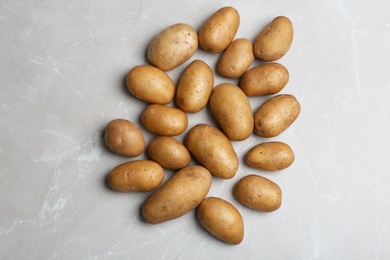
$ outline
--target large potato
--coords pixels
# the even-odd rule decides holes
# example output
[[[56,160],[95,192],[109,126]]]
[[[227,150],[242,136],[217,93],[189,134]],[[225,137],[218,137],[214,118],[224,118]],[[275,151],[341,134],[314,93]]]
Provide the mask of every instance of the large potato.
[[[254,51],[255,57],[261,60],[266,61],[274,61],[281,58],[286,54],[290,47],[292,43],[293,39],[293,27],[292,23],[289,18],[283,16],[279,16],[274,19],[264,30],[262,30],[256,38],[254,44]]]
[[[227,243],[236,245],[241,243],[244,237],[244,224],[242,216],[239,212],[232,204],[225,200],[215,197],[208,197],[202,201],[198,208],[197,212],[198,218],[203,227],[207,230],[213,235],[219,239]]]
[[[206,51],[210,52],[215,53],[221,52],[226,49],[233,40],[238,30],[240,22],[240,18],[239,14],[235,8],[229,6],[228,7],[224,7],[218,10],[212,15],[208,19],[202,26],[199,32],[199,43],[201,47]]]
[[[239,163],[237,155],[232,145],[227,137],[215,127],[205,124],[198,124],[189,131],[184,141],[187,148],[190,152],[197,160],[201,164],[208,169],[211,173],[220,178],[229,179],[233,177],[237,172]]]
[[[196,31],[190,26],[186,24],[182,23],[178,23],[170,26],[158,34],[153,40],[149,46],[147,54],[148,59],[151,64],[165,71],[172,70],[186,61],[194,54],[198,47],[198,37]]]
[[[211,186],[212,178],[210,172],[202,166],[188,166],[175,173],[172,178],[165,182],[162,186],[149,196],[142,206],[142,214],[145,221],[152,224],[160,223],[180,217],[187,213],[199,205],[201,202],[207,195]]]
[[[261,105],[255,113],[254,116],[255,127],[255,132],[259,135],[263,137],[273,137],[277,136],[287,129],[296,119],[298,117],[301,108],[299,103],[296,98],[292,95],[288,94],[280,94],[282,95],[275,96],[271,98]]]
[[[229,83],[223,83],[215,87],[210,97],[210,106],[211,110],[228,139],[235,141],[240,141],[249,137],[253,131],[254,125],[253,113],[248,99],[244,92],[237,86]]]

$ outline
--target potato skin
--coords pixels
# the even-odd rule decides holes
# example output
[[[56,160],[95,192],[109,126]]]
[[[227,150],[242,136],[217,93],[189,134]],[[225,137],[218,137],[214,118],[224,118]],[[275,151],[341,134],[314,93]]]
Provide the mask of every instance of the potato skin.
[[[171,137],[164,136],[160,136],[153,139],[149,144],[147,148],[147,152],[150,158],[154,161],[160,164],[163,168],[171,170],[178,170],[188,166],[191,161],[191,155],[187,149],[182,143],[175,139]]]
[[[250,149],[245,156],[245,162],[251,167],[265,170],[270,171],[275,171],[284,169],[288,167],[293,163],[295,158],[294,153],[290,146],[288,144],[281,142],[276,141],[272,142],[265,142],[257,145]]]
[[[201,48],[208,52],[217,53],[221,52],[226,49],[233,40],[238,30],[240,23],[240,18],[239,14],[235,8],[228,6],[220,9],[210,16],[206,22],[202,26],[199,32],[199,44]]]
[[[201,202],[207,195],[211,186],[212,178],[210,172],[202,166],[195,165],[186,167],[175,173],[172,178],[165,182],[160,188],[153,192],[143,204],[142,207],[142,214],[145,221],[151,224],[156,224],[178,218],[187,213],[199,205]]]
[[[237,155],[232,145],[229,140],[221,131],[214,127],[206,124],[199,124],[191,128],[184,140],[184,144],[190,152],[197,160],[201,164],[208,169],[211,173],[220,178],[229,179],[233,177],[237,172],[239,163]]]
[[[105,128],[104,135],[104,139],[105,143],[110,150],[116,154],[130,157],[134,157],[140,155],[145,149],[145,140],[143,135],[139,128],[133,123],[125,119],[114,119],[107,124]]]
[[[153,161],[149,160],[138,160],[134,161],[131,161],[120,165],[114,168],[109,174],[107,178],[107,183],[111,189],[116,191],[127,192],[143,192],[150,191],[158,187],[162,182],[164,178],[164,171],[162,167],[157,163]]]
[[[187,129],[188,125],[188,118],[186,114],[178,108],[165,106],[166,105],[152,104],[147,107],[144,111],[141,116],[141,120],[144,126],[151,132],[158,135],[167,136],[174,136],[178,135],[182,133]]]
[[[292,95],[288,94],[280,94],[269,99],[261,105],[255,113],[254,116],[255,127],[254,128],[257,135],[264,137],[273,137],[277,136],[287,129],[291,124],[295,121],[299,114],[301,109],[300,105],[296,98]]]
[[[244,73],[249,68],[251,64],[254,60],[253,46],[252,42],[244,38],[240,38],[233,41],[227,48],[223,53],[220,58],[217,65],[217,70],[220,75],[229,78],[236,78],[241,77]]]
[[[200,60],[195,60],[191,62],[183,72],[181,76],[177,87],[176,96],[176,102],[178,107],[185,112],[191,113],[195,113],[201,111],[207,104],[213,88],[214,86],[214,74],[210,67],[204,62]]]
[[[286,54],[290,47],[292,43],[293,39],[293,25],[289,18],[282,16],[278,16],[264,29],[262,30],[256,38],[254,44],[254,53],[256,58],[266,62],[278,60]]]
[[[248,175],[240,179],[235,186],[233,192],[235,196],[240,202],[246,206],[255,210],[267,212],[271,212],[276,210],[280,208],[282,201],[282,192],[279,186],[275,183],[268,179],[264,177],[252,174],[253,175]]]
[[[215,87],[210,97],[210,106],[211,110],[227,138],[234,141],[241,141],[247,139],[252,134],[254,126],[254,120],[251,106],[247,97],[243,91],[238,86],[228,83],[222,83]]]
[[[236,245],[241,243],[244,237],[244,224],[243,219],[240,213],[232,204],[225,200],[215,197],[208,197],[202,201],[198,208],[197,212],[198,218],[203,227],[207,230],[213,235],[219,239],[227,243],[231,244]]]
[[[286,67],[281,64],[275,62],[273,63],[269,63],[256,66],[245,72],[242,77],[239,85],[247,96],[259,96],[270,95],[275,94],[281,91],[287,84],[289,80],[289,72]]]
[[[147,54],[148,59],[151,64],[165,71],[171,70],[177,67],[182,64],[193,56],[198,47],[198,36],[195,30],[190,26],[186,24],[182,23],[178,23],[170,26],[161,32],[154,38],[149,46]]]
[[[175,93],[175,87],[173,82],[171,78],[163,71],[153,66],[147,65],[140,65],[132,68],[129,72],[126,79],[128,89],[133,96],[148,103],[157,104],[167,104],[173,100]]]

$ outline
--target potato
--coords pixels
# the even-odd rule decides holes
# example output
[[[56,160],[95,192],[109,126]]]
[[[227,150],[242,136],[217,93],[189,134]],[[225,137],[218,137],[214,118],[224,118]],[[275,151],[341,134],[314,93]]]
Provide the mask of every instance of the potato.
[[[150,44],[147,52],[147,56],[150,63],[164,71],[168,71],[173,69],[180,65],[192,57],[198,47],[198,36],[195,30],[190,26],[186,24],[182,23],[178,23],[170,26],[161,32],[154,38]]]
[[[189,165],[191,161],[191,155],[187,149],[182,143],[175,139],[171,137],[164,136],[160,136],[153,139],[149,144],[147,148],[147,152],[150,158],[154,161],[160,164],[163,168],[171,170],[178,170],[185,167]]]
[[[255,128],[255,132],[260,136],[265,137],[273,137],[277,136],[287,129],[296,119],[300,112],[300,105],[296,98],[292,95],[288,94],[282,94],[273,97],[268,100],[260,106],[254,115]]]
[[[220,198],[214,197],[208,197],[202,201],[197,210],[198,219],[205,229],[213,235],[219,239],[227,243],[236,245],[241,243],[244,237],[244,224],[243,219],[240,213],[232,204],[227,201]]]
[[[244,73],[249,68],[251,64],[254,60],[253,48],[253,44],[247,39],[243,38],[240,38],[233,41],[224,52],[221,56],[217,65],[217,70],[220,75],[225,77],[232,78],[236,78],[241,77]]]
[[[289,18],[283,16],[279,16],[274,19],[264,30],[262,30],[256,38],[254,44],[254,53],[256,58],[266,62],[278,60],[286,54],[290,47],[292,43],[293,39],[293,27],[292,23]]]
[[[220,178],[229,179],[233,177],[238,169],[239,161],[236,153],[232,145],[229,140],[221,131],[214,127],[206,124],[197,124],[190,130],[185,138],[184,143],[187,148],[190,152],[197,160],[201,164],[208,169],[211,173]]]
[[[249,137],[253,131],[254,125],[253,113],[248,99],[244,92],[237,86],[229,83],[223,83],[215,87],[210,97],[210,106],[211,110],[228,139],[235,141],[240,141]]]
[[[199,32],[199,45],[206,51],[214,53],[219,53],[226,49],[233,40],[238,30],[240,22],[240,17],[238,11],[232,7],[228,6],[220,9],[210,16],[206,22],[202,26]]]
[[[289,80],[289,71],[283,65],[273,62],[275,63],[269,63],[256,66],[245,72],[242,77],[239,85],[247,96],[257,96],[270,95],[275,94],[281,91],[287,84]]]
[[[210,172],[202,166],[195,165],[186,167],[174,174],[172,178],[165,182],[160,188],[153,192],[143,204],[142,207],[142,214],[145,221],[152,224],[156,224],[178,218],[182,216],[198,206],[207,195],[211,186],[212,178]]]
[[[175,87],[173,82],[171,78],[163,71],[153,66],[147,65],[140,65],[135,67],[130,70],[127,76],[127,85],[128,89],[133,96],[148,103],[159,104],[167,104],[173,100],[175,93]]]
[[[131,161],[120,165],[114,168],[109,174],[107,180],[107,184],[114,190],[124,192],[143,192],[150,191],[158,187],[162,182],[164,178],[164,171],[162,167],[157,163],[153,161],[149,160],[137,160],[135,161]]]
[[[266,178],[256,175],[247,175],[239,180],[235,186],[233,192],[235,196],[241,203],[250,208],[260,211],[269,212],[274,211],[280,208],[282,199],[282,192],[280,188],[277,184]]]
[[[188,117],[184,112],[177,108],[156,104],[152,104],[147,107],[144,111],[141,116],[141,120],[146,129],[155,134],[165,136],[173,136],[178,135],[182,133],[187,129],[188,123]]]
[[[131,122],[125,119],[114,119],[107,124],[105,128],[104,135],[104,139],[105,143],[110,150],[116,154],[130,157],[134,157],[140,155],[144,151],[145,147],[145,140],[143,134],[137,126]]]
[[[293,162],[295,157],[293,151],[289,145],[282,142],[275,141],[273,142],[265,142],[257,145],[250,149],[245,156],[245,161],[248,165],[252,167],[269,171],[275,171],[284,169],[290,166]]]
[[[181,76],[177,87],[176,96],[176,102],[178,107],[185,112],[191,113],[195,113],[201,111],[207,104],[212,90],[214,86],[214,76],[213,72],[209,66],[204,62],[200,60],[195,60],[190,63],[184,71]]]

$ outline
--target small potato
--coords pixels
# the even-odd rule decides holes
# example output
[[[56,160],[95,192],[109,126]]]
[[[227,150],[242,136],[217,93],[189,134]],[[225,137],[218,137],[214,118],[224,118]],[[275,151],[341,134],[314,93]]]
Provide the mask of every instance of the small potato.
[[[252,134],[254,126],[254,121],[251,106],[247,97],[243,91],[238,86],[228,83],[223,83],[215,87],[210,97],[210,106],[211,110],[228,139],[235,141],[239,141],[247,139]]]
[[[197,212],[198,218],[203,227],[213,235],[219,239],[227,243],[231,244],[236,245],[241,243],[244,237],[244,224],[243,219],[240,213],[232,204],[225,200],[215,197],[208,197],[202,201],[198,208]]]
[[[300,105],[296,98],[292,95],[288,94],[280,94],[282,95],[275,96],[271,98],[261,105],[255,113],[254,115],[255,129],[256,134],[263,137],[273,137],[277,136],[287,129],[296,119],[300,112]]]
[[[201,111],[207,104],[212,90],[214,86],[214,76],[213,72],[209,66],[204,62],[200,60],[195,60],[190,63],[184,71],[181,76],[177,87],[176,96],[176,102],[179,108],[185,112],[191,113],[195,113]]]
[[[259,96],[270,95],[275,94],[281,91],[287,84],[289,80],[289,71],[282,65],[278,63],[266,63],[268,64],[259,65],[250,69],[244,73],[240,81],[239,85],[247,96]]]
[[[152,224],[156,224],[178,218],[182,216],[198,206],[207,195],[211,186],[212,181],[212,177],[209,171],[203,167],[198,165],[194,166],[188,166],[175,173],[172,178],[165,182],[162,186],[149,196],[149,198],[142,204],[142,214],[145,221]]]
[[[134,157],[140,155],[144,151],[145,147],[145,140],[143,134],[137,126],[131,122],[125,119],[114,119],[107,124],[105,128],[104,137],[105,143],[110,150],[116,154],[130,157]]]
[[[243,38],[240,38],[233,41],[224,52],[221,56],[217,65],[217,70],[220,75],[229,78],[236,78],[241,77],[244,73],[249,68],[251,64],[254,60],[253,48],[253,44],[247,39]]]
[[[275,171],[284,169],[290,166],[293,162],[295,157],[293,152],[290,146],[285,143],[276,141],[274,142],[265,142],[257,145],[248,151],[245,157],[245,161],[249,166],[260,169],[271,171]]]
[[[215,127],[205,124],[198,124],[189,131],[184,141],[185,145],[190,152],[197,160],[201,164],[208,169],[211,173],[220,178],[229,179],[233,177],[237,172],[239,163],[237,155],[232,145],[227,137]]]
[[[218,10],[212,15],[208,19],[202,26],[199,32],[199,43],[202,48],[206,51],[214,53],[219,53],[226,49],[233,40],[238,30],[240,23],[240,17],[238,11],[232,7],[228,6],[222,8]]]
[[[127,76],[127,85],[128,89],[133,96],[148,103],[157,104],[167,104],[173,100],[175,93],[175,87],[173,82],[171,78],[163,71],[153,66],[147,65],[140,65],[135,67],[130,70]]]
[[[256,175],[249,175],[240,179],[237,183],[234,188],[234,194],[237,199],[243,204],[248,207],[260,211],[269,212],[274,211],[280,208],[282,199],[282,192],[280,188],[277,184],[266,178]]]
[[[173,69],[180,65],[192,57],[198,47],[198,36],[195,30],[190,26],[186,24],[182,23],[178,23],[170,26],[158,34],[153,40],[149,46],[147,54],[148,59],[151,64],[161,69],[161,70],[168,71]]]
[[[160,164],[163,168],[171,170],[178,170],[188,166],[191,161],[191,155],[187,149],[182,143],[175,139],[171,137],[164,136],[160,136],[153,139],[149,144],[147,148],[148,154],[152,160]]]
[[[158,187],[162,182],[164,178],[164,171],[162,167],[157,163],[153,161],[149,160],[137,160],[122,164],[114,168],[109,174],[107,180],[108,185],[115,191],[128,192],[143,192],[150,191]]]
[[[293,25],[289,18],[283,16],[279,16],[274,19],[264,30],[260,32],[256,39],[254,43],[254,51],[255,57],[263,61],[274,61],[280,58],[286,54],[290,47],[292,43],[293,39]]]
[[[178,135],[182,133],[187,129],[188,125],[188,117],[184,112],[177,108],[156,104],[152,104],[147,107],[141,115],[141,119],[144,126],[151,132],[158,135],[167,136],[173,136]]]

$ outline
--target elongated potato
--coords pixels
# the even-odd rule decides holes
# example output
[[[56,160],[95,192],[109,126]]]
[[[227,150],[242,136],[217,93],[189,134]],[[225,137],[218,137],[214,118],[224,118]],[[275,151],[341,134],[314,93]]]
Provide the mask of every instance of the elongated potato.
[[[142,206],[142,214],[145,221],[152,224],[156,224],[178,218],[182,216],[198,206],[207,195],[211,186],[212,178],[210,172],[204,167],[196,165],[197,166],[188,166],[175,173],[172,178],[165,182],[162,186],[149,196]]]

